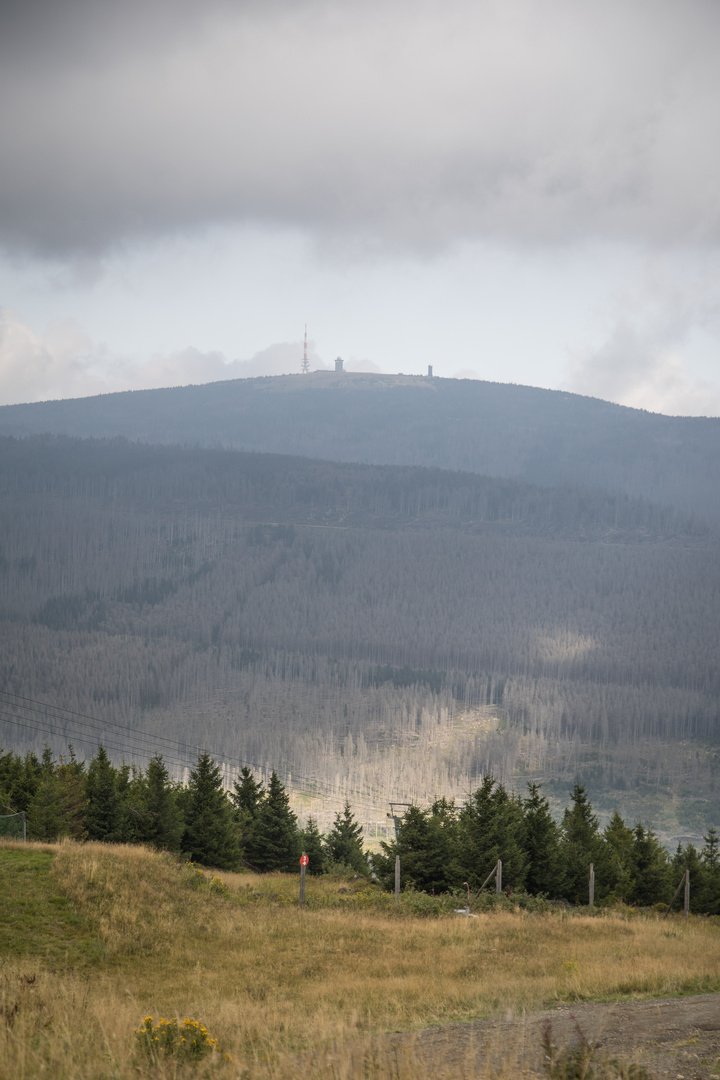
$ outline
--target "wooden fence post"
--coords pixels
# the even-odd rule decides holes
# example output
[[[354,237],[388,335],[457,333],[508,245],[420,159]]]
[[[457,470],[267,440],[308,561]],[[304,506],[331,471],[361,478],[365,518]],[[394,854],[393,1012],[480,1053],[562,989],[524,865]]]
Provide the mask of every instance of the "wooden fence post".
[[[396,854],[395,869],[395,899],[396,903],[399,899],[400,891],[400,879],[401,875],[400,866],[400,856]]]
[[[594,868],[594,864],[591,863],[589,873],[589,905],[591,908],[594,904],[595,878]]]
[[[667,918],[675,901],[684,885],[685,887],[685,916],[687,919],[689,912],[689,896],[690,890],[689,869],[686,870],[668,906],[663,918]]]
[[[502,890],[502,861],[499,859],[497,863],[496,874],[496,894],[501,894]]]
[[[497,864],[491,871],[478,890],[478,894],[482,892],[486,885],[488,885],[492,878],[496,875],[497,871]]]

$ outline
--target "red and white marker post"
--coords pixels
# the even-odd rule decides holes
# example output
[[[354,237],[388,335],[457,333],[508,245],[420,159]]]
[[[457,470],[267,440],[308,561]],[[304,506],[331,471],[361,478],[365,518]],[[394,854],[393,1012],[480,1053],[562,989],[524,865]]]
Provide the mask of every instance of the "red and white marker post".
[[[306,868],[309,862],[309,858],[304,851],[300,858],[300,896],[299,901],[301,907],[304,906],[305,898],[305,880]]]

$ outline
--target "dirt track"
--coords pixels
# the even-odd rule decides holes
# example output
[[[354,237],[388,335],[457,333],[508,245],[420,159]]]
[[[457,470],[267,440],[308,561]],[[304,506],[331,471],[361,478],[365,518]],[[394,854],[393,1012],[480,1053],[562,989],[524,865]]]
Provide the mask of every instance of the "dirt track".
[[[720,993],[676,998],[602,1004],[580,1003],[520,1017],[450,1025],[426,1030],[412,1037],[413,1050],[426,1065],[428,1078],[469,1076],[474,1066],[486,1066],[489,1061],[496,1065],[514,1058],[518,1066],[518,1073],[544,1075],[543,1031],[549,1021],[552,1027],[552,1043],[563,1048],[578,1042],[578,1026],[586,1038],[598,1046],[598,1057],[623,1060],[643,1065],[654,1080],[717,1080],[720,1076]],[[406,1043],[408,1036],[390,1037],[398,1045]]]

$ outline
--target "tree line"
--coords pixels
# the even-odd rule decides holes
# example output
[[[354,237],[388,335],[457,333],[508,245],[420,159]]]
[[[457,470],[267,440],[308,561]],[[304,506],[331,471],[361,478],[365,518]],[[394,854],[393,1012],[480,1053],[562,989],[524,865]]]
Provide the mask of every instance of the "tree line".
[[[225,789],[221,770],[206,751],[201,753],[186,785],[172,779],[161,755],[154,755],[145,770],[113,765],[102,744],[88,763],[77,758],[71,746],[67,755],[56,759],[47,747],[40,758],[33,753],[0,752],[0,816],[25,812],[28,840],[55,841],[63,837],[112,843],[142,843],[182,855],[201,864],[228,870],[246,868],[259,872],[296,872],[303,849],[311,859],[310,873],[322,873],[331,869],[370,873],[359,826],[347,802],[330,831],[323,836],[312,818],[301,829],[284,785],[273,770],[266,786],[245,766],[229,791]]]
[[[410,805],[399,822],[395,841],[381,843],[379,852],[368,853],[349,801],[336,816],[332,828],[323,835],[312,817],[301,828],[285,788],[274,771],[266,786],[245,766],[230,789],[225,790],[221,770],[206,751],[201,753],[186,785],[172,780],[160,754],[155,756],[144,771],[112,764],[102,744],[87,766],[71,752],[55,761],[49,748],[41,756],[0,753],[0,806],[4,813],[26,812],[29,838],[50,841],[63,836],[107,842],[146,843],[219,869],[296,872],[301,851],[309,856],[309,873],[342,871],[374,876],[388,889],[393,888],[396,856],[400,858],[403,887],[435,894],[452,893],[462,883],[478,891],[500,859],[505,890],[583,905],[588,902],[590,867],[594,868],[596,902],[647,906],[670,903],[683,873],[690,870],[692,912],[720,915],[720,834],[709,827],[701,851],[690,843],[670,854],[642,821],[629,827],[617,811],[602,831],[584,786],[576,782],[560,822],[556,821],[538,783],[529,783],[526,797],[510,791],[488,774],[461,807],[443,797],[427,808]]]
[[[395,857],[400,856],[403,885],[434,893],[448,892],[462,880],[472,890],[480,889],[499,859],[502,863],[502,881],[508,893],[526,893],[577,904],[588,904],[591,864],[595,875],[595,900],[599,903],[620,902],[644,907],[669,903],[685,869],[691,870],[691,911],[720,915],[720,837],[714,828],[709,828],[701,852],[691,843],[669,854],[652,829],[639,821],[632,829],[616,810],[602,831],[584,787],[576,782],[560,823],[555,820],[538,784],[530,782],[526,797],[511,792],[488,775],[461,807],[441,798],[428,809],[410,806],[399,825],[395,842],[382,844],[382,854],[373,858],[374,865],[387,887],[394,873]]]

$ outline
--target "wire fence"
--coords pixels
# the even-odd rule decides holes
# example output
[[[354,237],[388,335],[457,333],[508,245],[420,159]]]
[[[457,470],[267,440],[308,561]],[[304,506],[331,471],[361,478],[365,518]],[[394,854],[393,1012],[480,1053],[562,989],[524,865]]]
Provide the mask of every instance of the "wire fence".
[[[0,837],[27,840],[27,834],[26,817],[25,810],[17,813],[5,815],[0,815]]]

